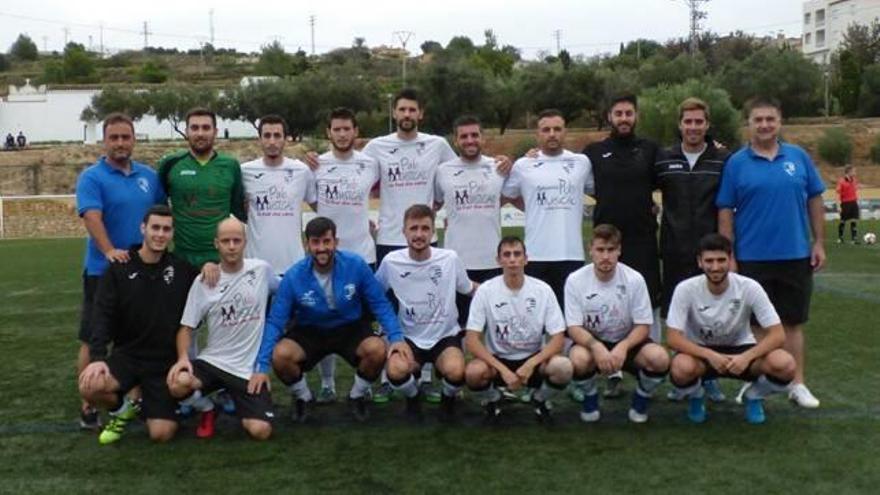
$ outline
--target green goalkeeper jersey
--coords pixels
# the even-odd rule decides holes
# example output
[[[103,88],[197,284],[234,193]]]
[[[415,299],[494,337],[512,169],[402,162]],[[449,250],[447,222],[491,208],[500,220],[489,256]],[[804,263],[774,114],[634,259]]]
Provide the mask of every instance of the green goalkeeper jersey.
[[[219,262],[219,257],[213,242],[217,224],[231,214],[242,221],[246,221],[240,165],[236,159],[215,151],[207,163],[201,164],[188,150],[174,153],[162,158],[159,163],[159,175],[171,204],[174,221],[174,252],[195,266],[200,266],[208,261]]]

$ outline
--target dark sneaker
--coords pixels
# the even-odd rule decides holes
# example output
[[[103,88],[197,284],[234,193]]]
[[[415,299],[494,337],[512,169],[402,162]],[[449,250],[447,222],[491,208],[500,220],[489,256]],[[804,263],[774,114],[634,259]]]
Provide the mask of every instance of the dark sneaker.
[[[419,393],[414,396],[406,398],[406,402],[405,409],[406,415],[412,419],[417,420],[421,419],[422,415],[421,407],[422,395],[423,394]]]
[[[364,396],[361,397],[348,399],[350,411],[355,421],[363,423],[369,418],[369,410],[367,406],[369,399]]]
[[[302,424],[307,422],[310,416],[312,401],[306,401],[302,399],[296,399],[293,404],[291,414],[291,418],[294,423]]]
[[[92,407],[88,407],[81,410],[80,419],[80,429],[91,431],[96,431],[100,430],[102,426],[98,410]]]
[[[534,400],[531,402],[536,419],[541,423],[548,424],[553,424],[553,418],[551,413],[551,409],[547,401],[542,401]]]
[[[456,398],[453,396],[448,396],[444,394],[441,394],[440,403],[440,417],[442,421],[449,422],[454,420],[455,414],[455,408]]]
[[[623,395],[622,382],[622,373],[616,373],[609,376],[607,380],[605,389],[603,393],[603,397],[611,399],[619,397]]]
[[[499,401],[489,401],[483,406],[484,410],[484,421],[488,424],[496,424],[499,422],[501,414],[501,410],[499,406]]]

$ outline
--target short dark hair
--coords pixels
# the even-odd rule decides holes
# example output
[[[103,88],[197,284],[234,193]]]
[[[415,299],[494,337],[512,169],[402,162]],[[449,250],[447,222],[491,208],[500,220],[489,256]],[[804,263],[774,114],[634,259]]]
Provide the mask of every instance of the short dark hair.
[[[732,243],[728,238],[718,233],[711,233],[702,237],[699,242],[698,251],[698,255],[702,255],[703,252],[710,251],[723,251],[729,255],[732,254]]]
[[[623,103],[626,102],[632,104],[635,109],[638,109],[638,100],[636,95],[631,93],[624,93],[612,97],[608,106],[608,112],[610,112],[613,107],[619,103]]]
[[[259,119],[258,128],[258,132],[259,136],[263,136],[262,135],[263,126],[267,124],[282,125],[283,133],[285,137],[289,134],[288,130],[288,126],[284,118],[276,114],[269,114],[264,116]]]
[[[142,221],[143,224],[147,224],[150,216],[172,217],[172,212],[170,207],[164,204],[155,204],[148,209],[144,215]]]
[[[455,119],[453,123],[453,129],[456,134],[459,127],[465,126],[472,125],[482,126],[481,122],[477,116],[471,115],[464,115]]]
[[[326,217],[317,216],[308,222],[305,229],[305,235],[307,239],[312,238],[320,237],[329,231],[330,231],[334,238],[336,237],[336,225],[332,220]]]
[[[500,256],[502,246],[518,244],[522,246],[523,254],[526,255],[526,247],[523,241],[520,237],[512,235],[508,235],[503,237],[499,242],[496,249],[496,255]]]
[[[430,218],[433,224],[435,220],[435,213],[433,209],[427,205],[423,204],[414,204],[405,210],[403,221],[405,225],[408,220],[413,219]]]
[[[128,124],[132,131],[132,134],[134,134],[134,126],[133,121],[130,116],[124,113],[118,112],[114,112],[107,115],[104,119],[103,124],[102,131],[105,135],[108,126],[114,124],[123,123]]]
[[[537,122],[545,118],[557,117],[562,118],[565,122],[565,118],[563,114],[560,110],[553,108],[543,110],[539,113],[537,117]]]
[[[622,235],[619,229],[613,225],[609,224],[600,224],[593,228],[593,232],[591,244],[593,240],[600,239],[612,244],[617,245],[621,244]]]
[[[330,112],[327,122],[327,128],[330,129],[331,127],[332,120],[336,119],[343,120],[347,120],[351,121],[353,127],[357,129],[358,125],[355,113],[351,109],[344,107],[337,107]]]
[[[393,106],[395,109],[399,100],[404,99],[415,101],[420,109],[422,108],[422,102],[417,92],[414,88],[404,88],[395,95],[393,99]]]
[[[774,108],[782,115],[782,109],[780,101],[774,97],[760,96],[756,96],[746,101],[744,108],[745,115],[748,118],[754,109],[761,108]]]
[[[198,116],[206,116],[210,117],[212,121],[212,124],[216,129],[217,125],[217,121],[215,112],[203,107],[197,107],[188,111],[185,118],[185,122],[188,127],[189,121],[191,117]]]

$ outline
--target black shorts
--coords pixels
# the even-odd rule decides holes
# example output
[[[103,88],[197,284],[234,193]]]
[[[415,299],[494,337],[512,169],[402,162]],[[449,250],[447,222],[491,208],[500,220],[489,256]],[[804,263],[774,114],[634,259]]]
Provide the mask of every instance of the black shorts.
[[[89,275],[84,271],[82,276],[83,284],[83,298],[82,303],[80,325],[78,337],[80,342],[88,344],[91,338],[91,327],[94,308],[94,302],[98,284],[102,276]]]
[[[461,328],[464,329],[468,319],[472,295],[465,295],[458,293],[456,295],[456,304],[459,316],[458,322]],[[470,280],[478,283],[482,283],[503,273],[500,267],[495,269],[475,270],[466,270]]]
[[[305,360],[301,366],[304,371],[309,371],[327,355],[336,354],[342,357],[353,367],[357,368],[359,361],[356,350],[365,339],[376,336],[370,325],[362,320],[358,320],[345,325],[333,328],[304,327],[296,326],[291,327],[283,338],[291,339],[304,350],[306,356]]]
[[[850,220],[859,220],[860,216],[860,209],[857,201],[847,202],[841,203],[841,207],[840,220],[844,222]]]
[[[412,350],[414,359],[418,364],[420,369],[425,363],[430,363],[434,364],[441,354],[448,348],[452,347],[462,350],[462,336],[460,334],[446,337],[436,342],[434,346],[429,349],[423,349],[414,344],[410,339],[404,339]]]
[[[508,359],[497,356],[494,356],[510,370],[515,373],[527,360],[532,358],[535,354],[522,359]],[[530,388],[536,389],[539,388],[544,380],[544,376],[541,370],[541,365],[537,365],[534,370],[528,381],[525,385]],[[493,382],[495,386],[502,387],[506,386],[506,384],[502,377],[500,372],[497,372]]]
[[[274,419],[274,414],[271,396],[268,387],[264,386],[259,394],[254,395],[247,392],[248,381],[224,371],[203,360],[196,359],[192,362],[193,374],[202,384],[201,392],[205,395],[209,394],[217,390],[224,389],[230,394],[235,404],[236,415],[242,419],[257,419],[270,422]]]
[[[798,325],[808,322],[813,284],[813,271],[808,258],[797,260],[768,261],[764,262],[739,262],[739,273],[755,280],[763,287],[784,325]],[[756,325],[757,321],[752,317],[752,324]]]
[[[137,386],[141,386],[142,394],[142,409],[144,417],[148,419],[158,419],[177,420],[176,414],[177,402],[171,395],[167,386],[167,374],[174,361],[136,359],[119,353],[115,353],[110,355],[106,361],[110,373],[120,385],[117,396],[120,403],[128,392]]]
[[[725,373],[718,373],[708,362],[704,360],[706,367],[706,371],[703,375],[702,379],[720,378],[732,378],[747,381],[753,381],[757,379],[759,375],[751,373],[751,367],[752,363],[751,361],[741,375],[736,375]],[[756,344],[747,344],[735,346],[705,346],[710,349],[721,354],[734,355],[742,354],[752,348]]]
[[[702,273],[696,262],[696,255],[690,255],[683,253],[671,253],[663,253],[662,276],[661,305],[661,315],[664,319],[668,314],[668,310],[675,287],[683,280]]]
[[[525,268],[525,273],[530,276],[537,278],[548,284],[552,288],[560,307],[564,307],[564,288],[565,282],[569,274],[584,266],[584,262],[575,260],[564,260],[560,261],[529,261]]]
[[[625,360],[622,370],[627,372],[637,377],[639,368],[635,365],[635,358],[644,346],[652,342],[649,338],[629,348]],[[612,343],[600,340],[599,341],[604,345],[607,350],[611,351],[617,343]]]

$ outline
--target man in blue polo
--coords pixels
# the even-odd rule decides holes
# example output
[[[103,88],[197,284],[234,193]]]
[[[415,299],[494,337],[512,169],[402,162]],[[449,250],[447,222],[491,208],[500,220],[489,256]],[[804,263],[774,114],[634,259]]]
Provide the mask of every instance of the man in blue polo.
[[[824,247],[824,212],[822,194],[825,188],[810,157],[801,147],[779,141],[782,114],[780,104],[773,99],[755,98],[746,104],[750,137],[750,144],[732,155],[724,167],[716,204],[719,209],[719,232],[734,241],[734,267],[741,274],[758,281],[767,293],[781,319],[785,332],[785,348],[796,360],[795,376],[789,391],[789,398],[801,407],[816,408],[820,403],[804,384],[804,325],[808,319],[812,288],[812,273],[822,268],[826,258]]]
[[[149,166],[130,160],[136,140],[131,117],[120,113],[112,113],[106,117],[103,123],[103,143],[105,155],[81,173],[76,186],[77,208],[88,234],[83,276],[83,301],[79,333],[80,347],[77,362],[78,376],[89,363],[88,343],[91,337],[91,320],[93,303],[98,281],[111,262],[125,263],[129,261],[129,248],[143,241],[140,225],[145,213],[152,205],[165,202],[165,194],[154,171]],[[95,430],[101,426],[97,411],[84,401],[81,410],[80,424],[82,428]]]
[[[294,399],[293,421],[305,422],[313,398],[302,373],[310,370],[327,355],[335,354],[340,356],[356,369],[353,385],[348,400],[355,419],[361,422],[367,418],[367,397],[373,381],[379,377],[388,355],[398,353],[409,362],[413,359],[412,351],[406,343],[396,315],[381,286],[364,260],[354,253],[336,250],[338,242],[335,223],[326,217],[316,217],[307,224],[305,231],[308,255],[286,271],[273,301],[248,389],[250,393],[259,393],[269,382],[268,372],[271,365],[277,375],[290,389]],[[385,341],[374,333],[369,322],[361,316],[365,302],[387,335],[391,348],[386,351]]]

